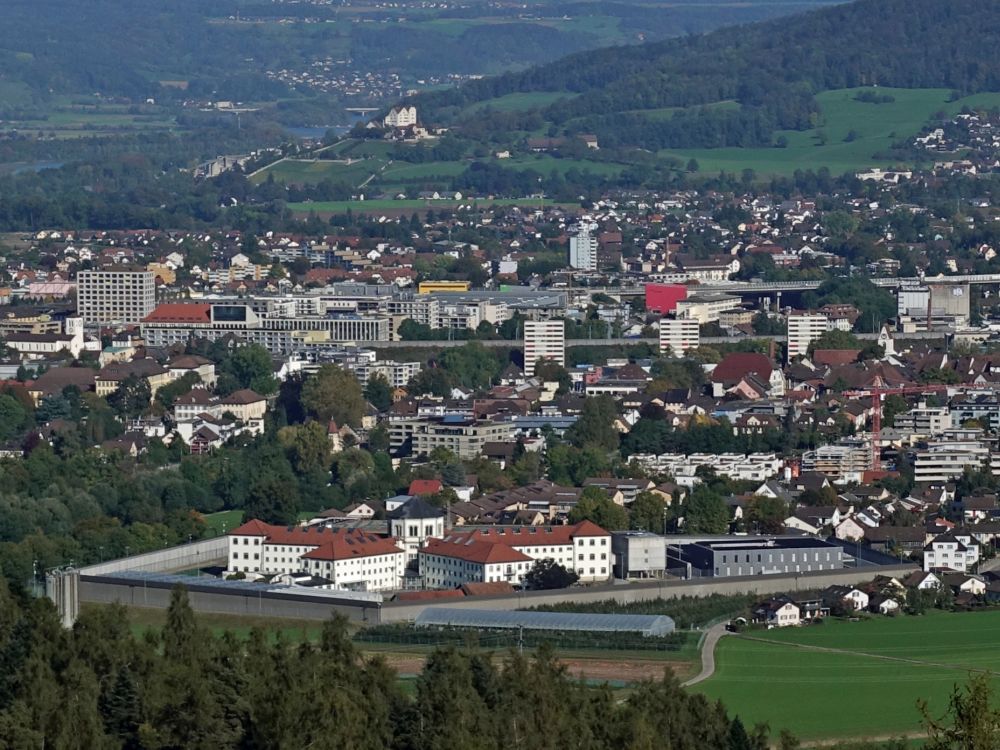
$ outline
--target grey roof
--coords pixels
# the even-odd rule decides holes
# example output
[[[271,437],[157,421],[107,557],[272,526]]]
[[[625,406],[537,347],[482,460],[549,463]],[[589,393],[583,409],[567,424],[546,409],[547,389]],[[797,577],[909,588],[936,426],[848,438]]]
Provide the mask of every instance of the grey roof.
[[[675,627],[673,619],[664,615],[641,615],[515,611],[429,607],[419,614],[414,623],[418,626],[447,626],[490,629],[506,629],[521,628],[551,631],[576,631],[629,632],[640,633],[645,636],[663,636],[673,631]]]
[[[432,505],[419,496],[414,496],[398,508],[390,513],[389,517],[393,519],[422,519],[443,517],[446,512],[442,509]]]

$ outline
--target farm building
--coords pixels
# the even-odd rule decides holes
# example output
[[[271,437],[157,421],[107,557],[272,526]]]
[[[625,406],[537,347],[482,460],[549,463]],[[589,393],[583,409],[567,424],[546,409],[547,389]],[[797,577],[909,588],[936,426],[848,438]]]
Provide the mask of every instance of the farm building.
[[[670,635],[675,629],[674,619],[663,615],[639,615],[490,610],[433,607],[424,610],[415,620],[416,627],[446,627],[488,630],[503,630],[520,629],[556,632],[573,631],[635,633],[645,637]]]

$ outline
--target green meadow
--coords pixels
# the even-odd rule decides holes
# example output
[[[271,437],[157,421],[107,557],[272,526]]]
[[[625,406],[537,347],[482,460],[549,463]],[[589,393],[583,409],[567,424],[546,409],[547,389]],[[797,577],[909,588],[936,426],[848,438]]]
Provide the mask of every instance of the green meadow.
[[[745,637],[723,637],[716,651],[717,671],[709,680],[693,688],[712,698],[721,700],[748,723],[767,722],[775,732],[785,727],[803,739],[870,738],[920,732],[917,700],[926,698],[934,715],[943,713],[954,685],[964,683],[971,670],[988,670],[1000,674],[1000,646],[995,635],[1000,627],[1000,609],[981,612],[957,613],[932,612],[923,616],[880,617],[859,622],[829,621],[822,625],[767,631],[752,631]]]
[[[835,175],[877,166],[886,167],[895,166],[891,161],[873,158],[876,153],[886,151],[895,141],[914,136],[938,112],[957,114],[964,106],[986,108],[1000,106],[1000,93],[980,94],[949,102],[949,91],[945,89],[906,89],[876,88],[871,90],[892,96],[896,101],[881,103],[858,102],[854,96],[864,89],[848,89],[823,92],[816,96],[821,108],[821,117],[815,128],[805,131],[781,131],[775,136],[787,139],[787,147],[692,149],[663,151],[660,155],[673,157],[686,162],[693,157],[704,173],[737,172],[748,168],[755,170],[759,176],[790,175],[796,170],[827,168]]]

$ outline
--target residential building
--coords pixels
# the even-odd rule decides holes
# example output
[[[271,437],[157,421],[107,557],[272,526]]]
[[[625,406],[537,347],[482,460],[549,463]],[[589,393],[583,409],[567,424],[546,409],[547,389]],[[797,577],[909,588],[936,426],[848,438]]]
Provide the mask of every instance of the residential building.
[[[801,625],[801,611],[797,604],[787,597],[776,597],[763,602],[755,607],[752,614],[753,623],[766,625],[768,628],[796,626]]]
[[[820,313],[795,312],[788,315],[787,322],[787,358],[790,363],[797,357],[806,356],[808,347],[812,341],[817,339],[831,327],[828,317]]]
[[[565,327],[563,321],[559,320],[547,321],[537,321],[529,320],[524,322],[524,374],[528,377],[533,377],[538,360],[550,360],[563,367],[565,366]]]
[[[698,348],[700,344],[700,326],[698,321],[692,318],[678,319],[672,319],[664,318],[659,321],[659,337],[661,354],[669,351],[674,357],[683,357],[689,350]]]
[[[390,446],[393,452],[399,454],[428,455],[437,447],[444,447],[464,459],[471,459],[480,456],[486,443],[510,441],[513,430],[512,423],[508,421],[477,419],[464,415],[456,414],[430,418],[422,417],[389,420],[388,424],[390,436]]]
[[[77,310],[86,325],[133,325],[142,322],[154,309],[156,304],[155,275],[147,270],[123,269],[81,270],[77,277]]]
[[[972,535],[959,532],[950,531],[936,537],[924,547],[923,566],[923,571],[955,571],[963,573],[972,572],[980,559],[980,545]]]
[[[677,318],[681,319],[688,318],[696,320],[700,324],[704,324],[719,320],[722,312],[739,307],[741,302],[741,297],[720,293],[702,293],[691,295],[684,299],[677,301],[675,308]]]
[[[929,407],[921,405],[904,413],[895,415],[893,427],[908,434],[926,437],[938,435],[952,428],[952,415],[949,407]]]
[[[252,519],[227,534],[229,544],[227,570],[231,573],[266,575],[304,573],[329,581],[329,588],[363,591],[386,591],[400,588],[405,567],[405,553],[391,537],[379,536],[359,529],[329,528],[325,526],[297,527],[272,526]]]
[[[869,594],[862,590],[853,586],[845,585],[834,585],[825,589],[822,593],[822,601],[832,609],[839,607],[852,611],[863,611],[868,608],[870,599]]]
[[[863,482],[864,473],[872,469],[872,453],[869,441],[861,438],[845,438],[836,444],[824,446],[804,453],[801,460],[801,471],[806,472],[816,472],[822,474],[836,482]]]
[[[946,430],[940,439],[926,441],[925,446],[914,452],[914,482],[939,482],[961,477],[967,468],[977,470],[988,466],[990,454],[988,446],[982,440],[982,430]]]
[[[505,527],[450,533],[442,539],[431,540],[418,553],[420,574],[428,588],[454,588],[470,582],[505,581],[515,586],[522,585],[524,578],[538,560],[549,559],[578,574],[581,582],[605,581],[612,576],[613,557],[610,534],[587,520],[571,526]]]
[[[596,271],[598,267],[598,251],[599,245],[597,237],[591,234],[587,228],[581,228],[577,234],[571,236],[569,240],[569,266],[574,269],[586,271]]]
[[[729,540],[710,540],[668,545],[669,567],[688,567],[690,577],[716,577],[755,576],[784,573],[796,573],[842,569],[843,565],[842,548],[838,545],[819,539],[791,537],[747,538]]]

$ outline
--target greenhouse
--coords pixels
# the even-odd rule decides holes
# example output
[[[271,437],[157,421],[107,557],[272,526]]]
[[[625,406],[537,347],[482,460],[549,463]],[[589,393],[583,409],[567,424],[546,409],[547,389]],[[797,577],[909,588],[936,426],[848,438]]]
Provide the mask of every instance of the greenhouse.
[[[417,627],[444,627],[495,630],[523,629],[556,632],[575,631],[633,633],[647,637],[668,635],[676,629],[672,618],[664,615],[644,615],[516,611],[431,607],[424,610],[414,621]]]

